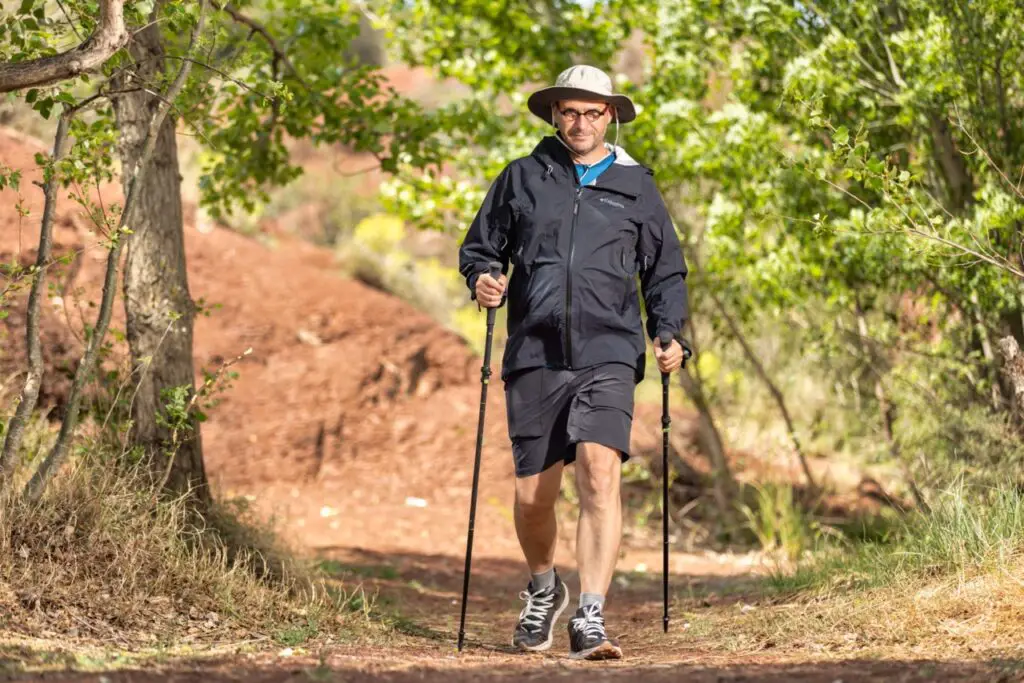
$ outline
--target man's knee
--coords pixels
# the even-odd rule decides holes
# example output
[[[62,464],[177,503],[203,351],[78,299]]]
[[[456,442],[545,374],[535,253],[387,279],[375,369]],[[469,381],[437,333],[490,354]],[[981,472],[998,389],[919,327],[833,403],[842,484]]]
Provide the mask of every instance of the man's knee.
[[[576,479],[581,501],[585,504],[603,508],[612,506],[619,494],[621,459],[617,450],[596,444],[582,444],[577,459],[577,470]]]
[[[558,495],[559,489],[550,485],[545,486],[538,475],[517,480],[516,491],[516,505],[522,518],[528,522],[533,521],[541,521],[548,518],[553,512]]]

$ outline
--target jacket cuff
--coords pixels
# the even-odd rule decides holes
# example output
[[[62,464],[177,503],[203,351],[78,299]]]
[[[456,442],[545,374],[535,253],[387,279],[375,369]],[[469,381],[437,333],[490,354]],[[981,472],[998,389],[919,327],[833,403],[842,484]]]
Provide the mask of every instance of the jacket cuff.
[[[674,340],[678,342],[683,350],[686,357],[692,357],[693,353],[692,348],[684,337],[681,329],[677,330],[673,330],[670,328],[661,328],[655,336],[655,339],[660,338],[661,332],[668,331]]]

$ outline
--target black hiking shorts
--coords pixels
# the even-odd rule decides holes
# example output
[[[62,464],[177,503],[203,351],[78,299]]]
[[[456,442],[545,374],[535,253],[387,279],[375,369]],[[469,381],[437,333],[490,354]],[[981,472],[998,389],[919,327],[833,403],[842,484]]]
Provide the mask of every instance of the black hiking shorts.
[[[509,435],[512,442],[516,476],[523,477],[539,473],[558,462],[568,465],[575,461],[577,442],[593,442],[618,450],[622,462],[628,461],[635,388],[635,369],[628,365],[619,363],[607,363],[579,370],[565,370],[534,368],[516,372],[505,380],[506,405]]]

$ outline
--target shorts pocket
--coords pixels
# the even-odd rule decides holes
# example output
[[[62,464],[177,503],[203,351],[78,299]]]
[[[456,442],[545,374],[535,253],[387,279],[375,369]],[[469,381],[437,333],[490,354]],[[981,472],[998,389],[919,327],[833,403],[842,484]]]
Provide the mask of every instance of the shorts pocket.
[[[544,413],[542,404],[543,390],[543,369],[525,371],[521,374],[512,376],[505,384],[506,411],[510,438],[526,438],[539,437],[544,433],[543,426]]]
[[[617,364],[613,367],[603,367],[595,371],[595,376],[587,391],[587,399],[592,409],[615,409],[624,413],[632,419],[634,408],[635,370],[629,366]]]

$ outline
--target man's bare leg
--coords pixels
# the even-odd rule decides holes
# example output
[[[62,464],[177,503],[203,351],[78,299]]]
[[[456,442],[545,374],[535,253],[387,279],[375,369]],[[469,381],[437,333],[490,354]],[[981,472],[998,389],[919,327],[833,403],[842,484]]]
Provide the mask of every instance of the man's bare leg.
[[[541,651],[549,649],[553,641],[553,628],[558,618],[570,603],[568,589],[559,579],[553,565],[557,536],[555,506],[560,490],[563,463],[559,462],[538,474],[516,479],[515,524],[518,538],[531,574],[529,590],[519,595],[527,602],[520,613],[512,641],[513,646],[526,651]]]
[[[604,600],[615,568],[621,536],[620,456],[617,450],[594,443],[585,442],[577,445],[576,481],[580,502],[580,512],[577,533],[577,562],[580,574],[581,592],[576,616],[570,621],[570,657],[574,659],[618,659],[622,657],[622,651],[618,644],[607,637],[603,617]]]
[[[621,474],[621,460],[617,450],[599,444],[583,442],[577,445],[576,482],[580,503],[580,511],[577,532],[577,560],[581,584],[581,593],[607,595],[618,556],[622,527],[620,486]]]
[[[563,464],[559,462],[538,474],[516,479],[516,496],[514,513],[516,532],[527,563],[532,574],[541,574],[552,569],[557,537],[557,523],[555,513],[555,506],[560,490]]]

